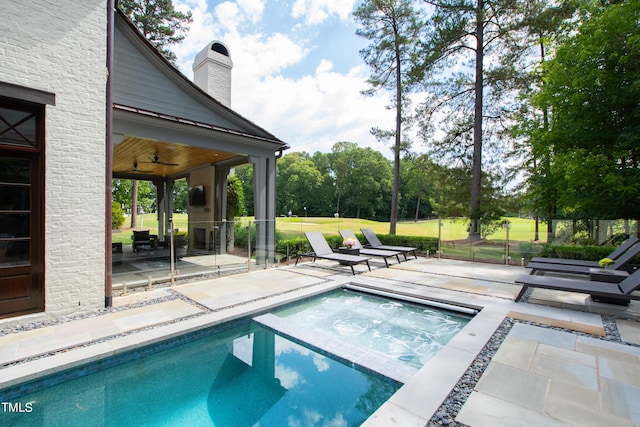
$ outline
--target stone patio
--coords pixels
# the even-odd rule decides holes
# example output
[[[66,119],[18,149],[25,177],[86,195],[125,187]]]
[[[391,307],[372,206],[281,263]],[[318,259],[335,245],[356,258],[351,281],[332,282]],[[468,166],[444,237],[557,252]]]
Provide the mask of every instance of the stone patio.
[[[638,426],[640,422],[640,305],[636,300],[626,307],[594,303],[585,295],[535,290],[526,304],[511,301],[521,288],[512,282],[516,276],[526,272],[523,268],[456,261],[419,258],[386,269],[383,264],[372,263],[372,271],[352,276],[349,269],[328,261],[305,262],[295,267],[281,267],[134,293],[114,299],[114,310],[85,318],[60,322],[31,329],[5,328],[0,336],[0,389],[99,359],[223,322],[259,313],[284,303],[344,286],[372,287],[415,297],[481,308],[480,313],[437,355],[407,381],[365,424],[369,426],[425,426],[506,317],[517,320],[459,412],[455,421],[471,426],[567,426]],[[621,342],[613,342],[605,333],[602,315],[612,316],[619,332]]]

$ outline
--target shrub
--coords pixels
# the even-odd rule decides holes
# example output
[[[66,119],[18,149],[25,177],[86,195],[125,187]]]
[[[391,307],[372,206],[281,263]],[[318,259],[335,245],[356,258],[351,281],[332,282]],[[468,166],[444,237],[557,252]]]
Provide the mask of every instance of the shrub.
[[[388,235],[378,235],[382,243],[387,245],[415,247],[418,252],[425,253],[428,251],[434,255],[438,247],[438,239],[433,237],[402,236]],[[311,250],[306,238],[299,238],[283,240],[277,238],[276,251],[282,254],[286,254],[288,248],[290,256],[305,253]],[[342,237],[338,235],[325,236],[329,245],[334,249],[344,246]],[[356,234],[359,241],[364,244],[365,240],[363,234]]]
[[[119,203],[113,200],[112,205],[112,229],[118,229],[123,225],[125,220],[124,215],[124,213]]]
[[[609,246],[581,245],[564,245],[544,244],[541,256],[553,258],[574,259],[597,261],[607,256],[614,248]]]

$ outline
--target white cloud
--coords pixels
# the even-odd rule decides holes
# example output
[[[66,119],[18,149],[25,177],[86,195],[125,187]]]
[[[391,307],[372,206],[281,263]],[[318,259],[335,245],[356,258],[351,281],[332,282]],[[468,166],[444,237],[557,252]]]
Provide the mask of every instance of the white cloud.
[[[369,70],[363,65],[357,66],[345,73],[336,72],[330,60],[323,59],[305,75],[295,78],[287,78],[280,73],[288,67],[302,64],[313,47],[304,41],[298,42],[285,33],[263,34],[254,23],[264,14],[264,2],[257,0],[224,1],[211,10],[205,0],[178,0],[175,7],[192,9],[194,20],[186,39],[174,49],[179,61],[179,68],[187,77],[192,78],[192,60],[211,40],[221,40],[229,49],[233,63],[232,88],[232,109],[275,135],[291,146],[291,151],[326,152],[338,141],[348,141],[370,147],[391,158],[391,142],[379,143],[369,132],[373,126],[389,129],[394,127],[394,113],[384,108],[389,102],[389,95],[384,93],[371,97],[363,97],[359,92],[365,88]],[[322,12],[340,17],[348,17],[354,1],[297,0],[296,4],[307,19]]]
[[[297,18],[304,17],[306,24],[320,24],[333,15],[338,16],[340,20],[347,20],[355,4],[355,0],[296,0],[292,8],[292,17]]]
[[[238,0],[238,4],[245,12],[249,18],[253,22],[258,22],[262,16],[264,9],[264,2],[261,0]]]

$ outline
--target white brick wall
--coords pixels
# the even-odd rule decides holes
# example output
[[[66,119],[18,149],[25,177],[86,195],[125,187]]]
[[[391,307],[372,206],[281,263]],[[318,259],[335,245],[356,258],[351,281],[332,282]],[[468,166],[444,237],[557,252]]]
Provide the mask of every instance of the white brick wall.
[[[56,93],[56,106],[46,106],[46,129],[45,278],[46,312],[48,317],[57,316],[104,307],[105,247],[105,164],[106,0],[85,0],[77,2],[64,2],[40,0],[0,0],[1,17],[0,48],[0,81],[12,83]]]

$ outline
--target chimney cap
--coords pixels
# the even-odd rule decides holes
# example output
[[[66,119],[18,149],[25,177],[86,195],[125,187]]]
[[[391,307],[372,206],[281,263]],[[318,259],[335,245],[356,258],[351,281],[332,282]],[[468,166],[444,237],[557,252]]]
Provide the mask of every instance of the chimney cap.
[[[222,42],[218,40],[214,40],[210,42],[195,56],[192,67],[194,71],[197,69],[208,59],[218,63],[226,65],[228,67],[232,67],[232,61],[230,57],[230,53],[228,47]]]
[[[228,49],[223,43],[218,41],[215,41],[211,43],[211,50],[219,53],[225,56],[230,57]]]

